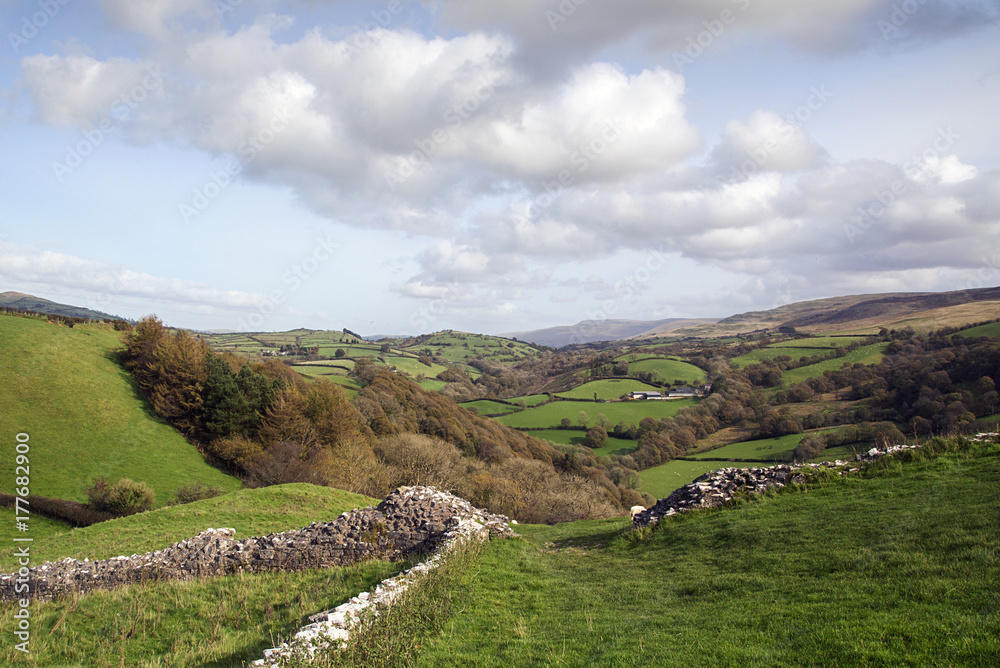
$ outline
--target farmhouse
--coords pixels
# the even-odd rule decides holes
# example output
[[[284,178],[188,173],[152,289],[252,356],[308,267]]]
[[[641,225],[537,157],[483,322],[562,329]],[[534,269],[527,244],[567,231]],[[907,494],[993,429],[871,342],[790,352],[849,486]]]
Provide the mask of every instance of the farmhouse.
[[[664,398],[660,392],[652,391],[634,391],[630,393],[630,399],[645,400],[658,400]]]

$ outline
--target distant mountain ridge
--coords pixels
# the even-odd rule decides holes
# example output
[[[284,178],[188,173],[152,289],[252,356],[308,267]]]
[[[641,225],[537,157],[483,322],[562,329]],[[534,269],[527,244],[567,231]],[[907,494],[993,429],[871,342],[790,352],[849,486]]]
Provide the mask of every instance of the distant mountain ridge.
[[[876,330],[882,326],[890,329],[908,327],[924,331],[953,326],[959,326],[1000,318],[1000,286],[944,292],[887,293],[843,296],[792,303],[764,311],[756,311],[730,316],[711,325],[687,327],[675,331],[674,335],[707,337],[731,335],[757,330],[791,327],[810,333],[817,334],[848,330]]]
[[[716,323],[718,319],[702,319],[671,318],[655,321],[646,321],[622,319],[600,320],[585,320],[570,326],[559,326],[530,331],[510,333],[501,335],[523,341],[553,347],[602,341],[611,341],[636,337],[661,335],[679,328]]]
[[[124,318],[91,309],[58,303],[46,299],[15,291],[0,292],[0,307],[16,309],[52,315],[100,320],[124,320]]]

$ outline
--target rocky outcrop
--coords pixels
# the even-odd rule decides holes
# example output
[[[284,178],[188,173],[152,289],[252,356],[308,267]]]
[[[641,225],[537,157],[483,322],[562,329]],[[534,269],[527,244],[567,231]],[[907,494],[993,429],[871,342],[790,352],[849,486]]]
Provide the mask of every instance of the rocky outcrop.
[[[398,560],[409,555],[433,552],[462,521],[474,520],[492,535],[503,536],[512,535],[507,518],[481,511],[459,497],[427,487],[398,488],[378,505],[345,513],[332,522],[313,523],[303,529],[236,541],[233,529],[209,529],[196,536],[159,551],[95,561],[70,559],[42,564],[23,573],[0,575],[0,601],[23,597],[24,593],[15,595],[15,580],[26,576],[30,584],[30,596],[44,600],[65,594],[118,587],[155,580],[184,580],[242,572],[287,571],[346,565],[372,558]]]
[[[826,468],[839,469],[840,474],[848,474],[861,470],[850,466],[848,462],[838,460],[816,464],[806,464],[795,467],[790,465],[744,468],[725,468],[714,470],[699,477],[694,481],[674,491],[669,497],[662,499],[646,510],[635,515],[633,519],[633,526],[638,529],[648,526],[663,518],[694,509],[718,507],[731,501],[737,493],[760,494],[772,489],[777,489],[793,483],[801,484],[807,480],[806,471]],[[898,445],[871,449],[867,452],[856,455],[856,461],[868,462],[900,451],[914,449],[920,446]]]

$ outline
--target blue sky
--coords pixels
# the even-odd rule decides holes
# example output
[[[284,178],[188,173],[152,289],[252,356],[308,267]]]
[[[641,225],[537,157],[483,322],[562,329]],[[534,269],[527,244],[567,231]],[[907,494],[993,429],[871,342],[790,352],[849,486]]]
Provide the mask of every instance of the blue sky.
[[[573,323],[586,318],[718,317],[802,300],[850,293],[945,290],[1000,284],[1000,42],[997,0],[706,0],[602,2],[595,0],[272,2],[265,0],[40,0],[1,4],[5,39],[0,60],[0,142],[8,158],[0,164],[5,211],[0,231],[0,287],[136,318],[154,312],[169,324],[200,329],[349,328],[364,334],[416,333],[449,328],[498,333]]]

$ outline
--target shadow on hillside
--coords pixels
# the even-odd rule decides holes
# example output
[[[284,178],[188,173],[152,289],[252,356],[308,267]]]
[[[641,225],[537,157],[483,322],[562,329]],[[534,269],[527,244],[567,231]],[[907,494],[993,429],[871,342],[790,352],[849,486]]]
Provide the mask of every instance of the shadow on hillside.
[[[136,381],[122,364],[116,351],[112,349],[103,351],[104,357],[112,363],[118,375],[131,389],[136,399],[140,402],[142,409],[146,416],[152,420],[160,423],[169,425],[169,423],[155,412],[150,403],[142,393]]]

